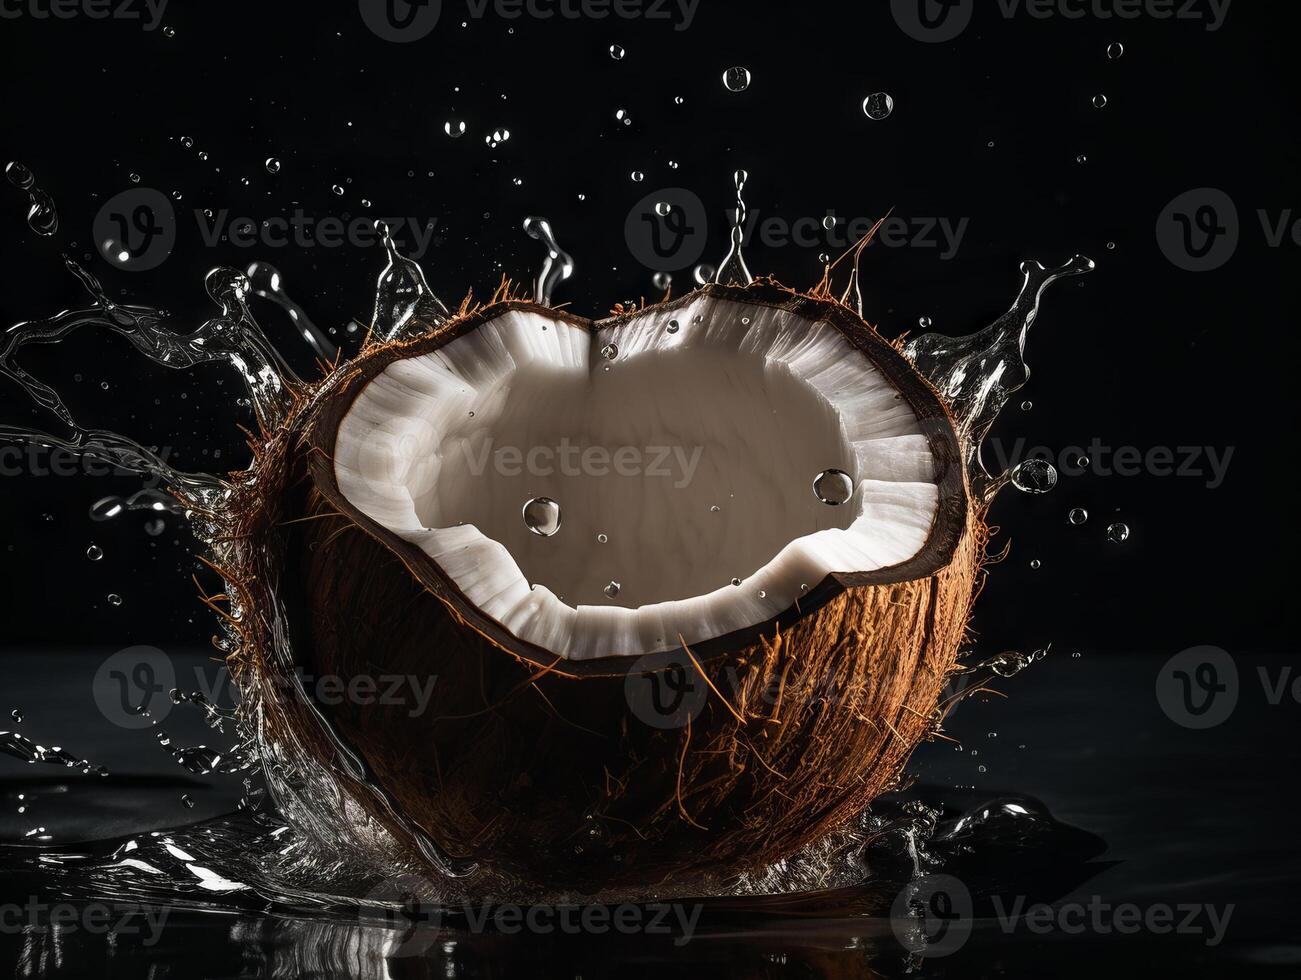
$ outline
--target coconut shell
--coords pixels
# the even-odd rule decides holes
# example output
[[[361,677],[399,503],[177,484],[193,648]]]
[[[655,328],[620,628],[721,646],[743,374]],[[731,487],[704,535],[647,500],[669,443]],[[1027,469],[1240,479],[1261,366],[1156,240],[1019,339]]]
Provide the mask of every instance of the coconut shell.
[[[414,823],[445,852],[535,884],[590,892],[757,868],[792,854],[845,822],[897,782],[909,754],[934,727],[941,690],[957,659],[975,592],[987,532],[967,488],[955,426],[940,398],[893,347],[844,306],[763,283],[746,288],[706,287],[728,299],[778,306],[833,323],[897,386],[922,421],[939,471],[940,503],[928,544],[903,565],[867,573],[831,574],[786,612],[749,630],[647,657],[570,662],[520,642],[473,607],[434,562],[360,513],[337,489],[330,455],[339,422],[360,389],[394,359],[427,353],[521,302],[506,302],[463,313],[417,340],[371,346],[327,376],[297,407],[289,423],[256,446],[258,461],[237,487],[229,580],[238,584],[244,645],[230,665],[238,677],[272,671],[282,608],[299,668],[313,675],[437,677],[422,713],[411,703],[263,704],[257,723],[292,737],[319,764],[335,768],[357,803],[416,853],[408,828]],[[379,796],[337,766],[341,742],[364,764]],[[335,738],[321,736],[318,718],[327,720]]]

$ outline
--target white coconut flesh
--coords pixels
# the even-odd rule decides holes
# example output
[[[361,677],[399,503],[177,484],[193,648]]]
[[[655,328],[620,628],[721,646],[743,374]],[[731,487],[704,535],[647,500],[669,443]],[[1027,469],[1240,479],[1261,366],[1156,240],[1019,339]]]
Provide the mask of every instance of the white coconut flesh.
[[[362,514],[425,553],[476,608],[521,640],[571,660],[640,655],[697,643],[763,623],[790,608],[830,573],[867,572],[901,564],[923,549],[935,523],[939,498],[932,450],[910,405],[878,369],[833,327],[780,310],[701,295],[684,307],[657,309],[589,331],[538,311],[510,310],[430,353],[393,361],[360,391],[337,429],[334,465],[339,490]],[[813,489],[817,476],[835,468],[851,477],[853,494],[841,505],[826,504]],[[561,526],[543,537],[522,516],[527,501],[544,497],[556,501]]]

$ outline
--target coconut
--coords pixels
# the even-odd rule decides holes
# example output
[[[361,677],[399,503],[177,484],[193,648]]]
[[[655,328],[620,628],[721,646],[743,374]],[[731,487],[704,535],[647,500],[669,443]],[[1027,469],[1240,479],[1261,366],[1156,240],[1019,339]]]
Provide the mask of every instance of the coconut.
[[[737,873],[782,859],[839,827],[897,781],[910,752],[935,728],[941,691],[964,636],[986,538],[981,509],[969,490],[958,432],[943,401],[899,351],[845,305],[763,281],[744,287],[709,285],[677,300],[593,320],[510,297],[462,310],[403,341],[375,340],[300,396],[287,423],[256,442],[257,463],[237,484],[232,556],[243,643],[230,666],[246,682],[287,668],[271,651],[288,646],[303,675],[339,677],[352,696],[323,700],[297,684],[297,697],[263,700],[256,722],[336,774],[351,807],[384,827],[409,855],[448,870],[482,866],[523,881],[588,892]]]

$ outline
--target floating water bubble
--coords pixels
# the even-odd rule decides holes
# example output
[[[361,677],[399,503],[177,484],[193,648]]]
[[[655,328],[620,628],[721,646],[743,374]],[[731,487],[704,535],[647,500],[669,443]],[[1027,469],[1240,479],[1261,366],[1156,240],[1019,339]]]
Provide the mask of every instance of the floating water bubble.
[[[104,557],[104,553],[101,547],[96,544],[91,544],[86,551],[86,557],[92,561],[100,561]]]
[[[674,97],[674,104],[678,105],[682,105],[686,100],[680,95]]]
[[[1120,544],[1128,540],[1130,533],[1130,529],[1128,525],[1124,523],[1117,522],[1109,525],[1106,529],[1106,539],[1109,543]]]
[[[1048,461],[1036,458],[1023,461],[1013,468],[1010,475],[1012,484],[1019,490],[1029,493],[1040,494],[1049,492],[1057,485],[1058,475],[1056,468]]]
[[[852,478],[845,472],[839,469],[832,468],[819,473],[812,483],[814,494],[822,503],[833,506],[838,506],[847,502],[853,496],[854,486]]]
[[[725,88],[732,92],[742,92],[748,88],[751,82],[751,72],[743,66],[734,66],[724,71],[722,78]]]
[[[466,131],[466,123],[462,120],[457,119],[453,120],[450,119],[444,122],[443,127],[445,134],[452,138],[458,138],[464,135]]]
[[[672,281],[672,277],[670,273],[661,271],[655,273],[652,278],[652,282],[656,289],[663,291],[670,288]]]
[[[181,145],[186,148],[191,148],[193,145],[193,138],[186,136],[181,136],[180,141]]]
[[[922,329],[930,329],[933,322],[931,317],[923,315],[918,320],[918,326]]]
[[[345,192],[344,188],[338,184],[334,184],[332,187],[332,192],[337,196],[342,196]]]
[[[618,356],[619,350],[617,344],[611,343],[602,347],[600,352],[602,357],[612,362]]]
[[[670,203],[663,201],[656,203],[654,208],[656,213],[661,216],[667,216],[671,211],[671,207]]]
[[[639,170],[633,170],[630,174],[630,179],[634,182],[641,183],[644,179],[644,172]]]
[[[697,285],[704,285],[714,281],[717,271],[715,267],[707,263],[700,263],[695,266],[693,270],[693,278]]]
[[[122,597],[115,593],[111,593],[106,597],[109,604],[116,607],[122,605],[123,601]]]
[[[1032,559],[1029,563],[1029,567],[1033,570],[1037,570],[1041,568],[1041,563],[1039,559]]]
[[[673,170],[679,169],[680,165],[678,161],[670,159],[667,162],[668,167]]]
[[[1119,42],[1113,42],[1107,46],[1106,53],[1109,60],[1117,60],[1122,57],[1125,52],[1124,44]]]
[[[144,529],[147,535],[154,537],[160,536],[166,530],[166,521],[159,517],[147,520],[144,525]]]
[[[863,112],[872,120],[879,121],[886,119],[892,114],[894,107],[894,98],[886,92],[877,92],[869,95],[863,100],[862,107]]]
[[[275,174],[281,171],[281,161],[275,157],[268,157],[263,164],[268,173]]]
[[[140,179],[140,175],[136,173],[130,173],[129,176],[129,180],[133,183],[139,183]]]
[[[611,58],[616,61],[620,61],[624,59],[626,52],[624,48],[616,43],[609,46],[608,52]]]
[[[675,319],[671,319],[667,325],[666,330],[669,334],[675,334],[679,331],[680,327],[679,321]]]
[[[10,717],[17,723],[21,723],[25,717],[19,708],[14,708],[10,713]]]
[[[834,215],[828,214],[822,220],[822,226],[827,230],[833,230],[836,225],[836,219]]]
[[[1030,400],[1024,400],[1020,405],[1021,410],[1027,412],[1033,410],[1033,402]]]
[[[182,794],[181,799],[182,804],[187,808],[193,808],[195,804],[192,798],[187,794]]]
[[[621,108],[615,111],[615,117],[616,121],[626,126],[632,123],[631,115],[624,109]]]
[[[1076,162],[1079,164],[1083,164],[1087,163],[1088,159],[1087,155],[1083,154],[1079,154],[1076,158]]]
[[[608,536],[604,533],[598,533],[597,538],[598,543],[605,544],[603,543],[608,543]]]
[[[1089,516],[1087,510],[1083,508],[1077,507],[1071,509],[1068,513],[1067,517],[1070,524],[1078,526],[1087,522]]]
[[[1104,94],[1098,94],[1093,97],[1092,102],[1093,107],[1100,109],[1105,108],[1108,104],[1108,97]]]
[[[721,507],[717,505],[713,505],[709,508],[711,513],[717,513],[721,512]]]
[[[523,504],[522,514],[525,525],[533,533],[543,537],[550,537],[558,531],[561,525],[561,507],[556,501],[548,497],[535,497]]]
[[[612,580],[604,587],[603,592],[607,597],[612,599],[618,596],[621,590],[621,584],[616,581]]]
[[[163,28],[162,32],[165,37],[169,39],[175,37],[176,32],[174,28],[170,26],[167,26]]]
[[[730,580],[730,584],[734,586],[740,586],[742,583],[742,578],[735,577]]]
[[[485,136],[485,143],[493,149],[510,139],[510,130],[503,128],[497,128]]]

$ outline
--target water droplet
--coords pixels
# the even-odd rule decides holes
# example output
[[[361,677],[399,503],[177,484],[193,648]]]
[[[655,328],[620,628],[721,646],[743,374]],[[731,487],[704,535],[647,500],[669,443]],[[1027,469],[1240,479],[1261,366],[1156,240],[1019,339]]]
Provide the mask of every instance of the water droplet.
[[[1117,42],[1113,42],[1107,46],[1106,53],[1109,60],[1118,60],[1126,52],[1123,43]]]
[[[619,350],[616,344],[611,343],[602,347],[600,354],[607,360],[613,361],[618,356]]]
[[[615,117],[616,121],[626,126],[632,124],[631,115],[624,109],[621,108],[615,111]]]
[[[918,326],[922,329],[930,329],[932,325],[932,319],[928,316],[922,315],[918,320]]]
[[[1079,164],[1083,164],[1087,163],[1088,159],[1087,155],[1083,154],[1079,154],[1076,158],[1076,162]]]
[[[268,173],[275,174],[279,172],[281,168],[281,161],[275,157],[268,157],[263,164]]]
[[[1098,94],[1093,97],[1092,102],[1093,107],[1100,109],[1105,108],[1108,104],[1108,97],[1104,94]]]
[[[675,319],[671,319],[667,325],[666,329],[669,334],[675,334],[679,331],[680,327],[679,321]]]
[[[1068,513],[1068,520],[1070,524],[1078,526],[1087,522],[1089,516],[1087,510],[1083,508],[1076,507],[1071,509]]]
[[[101,547],[95,544],[91,544],[87,549],[86,556],[90,561],[99,561],[104,557],[104,553]]]
[[[661,271],[654,274],[652,278],[652,282],[656,289],[663,291],[668,290],[672,283],[672,276],[670,273]]]
[[[667,216],[671,210],[671,205],[667,202],[661,202],[656,203],[655,208],[656,213],[661,216]]]
[[[24,717],[22,711],[15,707],[10,714],[11,718],[17,723],[21,723]]]
[[[1130,535],[1130,529],[1128,525],[1123,523],[1117,522],[1109,525],[1106,529],[1106,539],[1109,543],[1120,544],[1126,541]]]
[[[174,28],[170,26],[164,27],[162,32],[165,37],[170,39],[174,37],[176,33]]]
[[[709,508],[711,513],[721,513],[721,507],[717,505],[713,505]]]
[[[550,537],[558,531],[561,525],[561,506],[553,499],[546,497],[536,497],[526,502],[521,510],[525,524],[531,532],[543,537]]]
[[[872,120],[879,121],[886,119],[892,114],[894,107],[894,101],[892,96],[885,92],[877,92],[869,95],[863,100],[862,107],[864,113]]]
[[[684,98],[680,95],[674,97],[674,103],[677,105],[682,105],[684,102]]]
[[[736,586],[740,586],[742,583],[742,579],[735,577],[731,579],[731,585]]]
[[[743,66],[734,66],[724,71],[722,78],[724,86],[730,91],[735,92],[745,91],[751,83],[751,72]]]
[[[599,533],[597,536],[597,542],[603,544],[608,542],[608,536],[603,533]]]
[[[144,529],[147,535],[154,537],[160,536],[166,530],[166,523],[162,517],[148,519],[144,525]]]
[[[182,794],[181,799],[182,804],[187,808],[193,808],[195,804],[192,798],[187,794]]]
[[[444,122],[443,128],[446,135],[452,138],[458,138],[464,135],[466,131],[466,123],[462,120],[448,120]]]
[[[610,57],[616,61],[620,61],[624,59],[626,52],[624,48],[617,44],[611,44],[608,50]]]
[[[111,593],[106,597],[109,604],[116,607],[122,605],[123,601],[122,597],[119,594]]]
[[[1029,567],[1033,570],[1037,570],[1041,568],[1041,564],[1040,560],[1036,559],[1032,559],[1029,563]]]
[[[492,148],[495,148],[510,139],[510,131],[504,128],[497,128],[484,137],[484,142]]]
[[[813,480],[813,492],[818,499],[825,504],[833,506],[842,505],[850,499],[854,490],[854,485],[851,477],[844,471],[833,468],[822,472]]]
[[[715,267],[706,263],[702,263],[695,266],[693,270],[693,279],[699,285],[704,285],[712,282],[718,272]]]
[[[641,183],[644,179],[644,173],[639,170],[633,170],[630,174],[630,179],[634,182]]]
[[[836,223],[836,219],[834,215],[828,214],[822,220],[822,226],[827,230],[834,230]]]
[[[675,170],[679,169],[680,165],[678,161],[674,160],[670,160],[666,163],[670,169]]]
[[[621,585],[618,581],[611,580],[603,589],[604,594],[609,598],[613,599],[619,595],[621,589]]]
[[[1027,412],[1033,410],[1033,402],[1030,400],[1024,400],[1020,405],[1021,410]]]
[[[1040,494],[1049,492],[1057,485],[1058,475],[1056,468],[1048,461],[1036,458],[1023,461],[1015,466],[1011,472],[1011,482],[1019,490],[1029,493]]]
[[[132,173],[128,176],[132,183],[139,183],[140,179],[140,175],[136,173]]]
[[[193,145],[193,138],[186,136],[182,136],[180,140],[181,145],[186,148],[191,148]]]
[[[759,590],[758,597],[762,599],[766,598],[767,594],[765,590]]]

